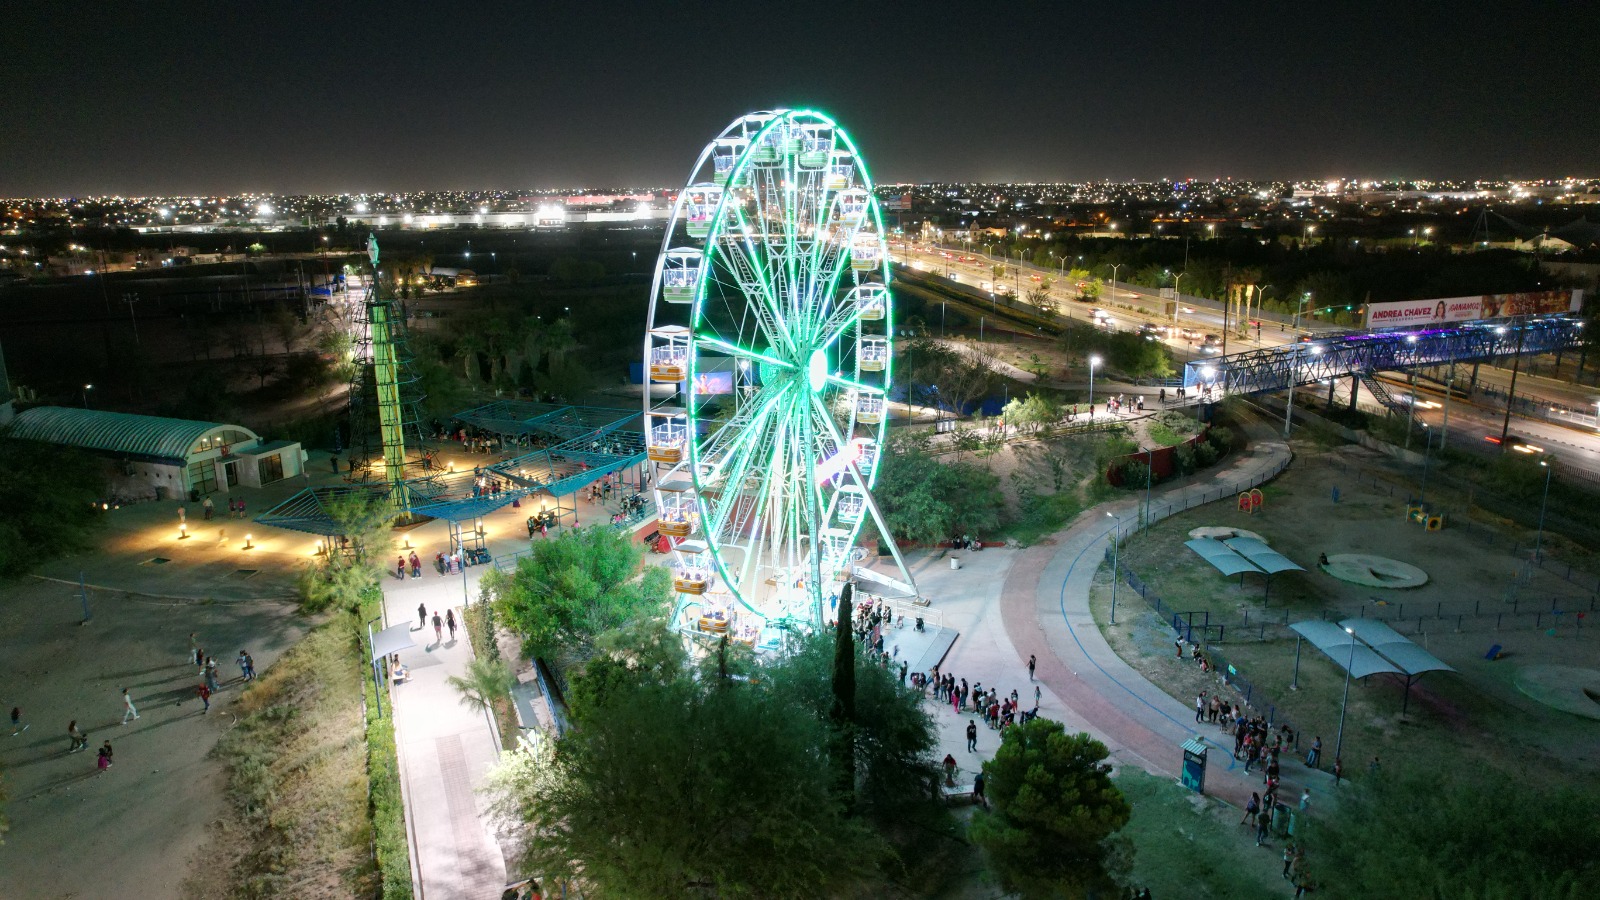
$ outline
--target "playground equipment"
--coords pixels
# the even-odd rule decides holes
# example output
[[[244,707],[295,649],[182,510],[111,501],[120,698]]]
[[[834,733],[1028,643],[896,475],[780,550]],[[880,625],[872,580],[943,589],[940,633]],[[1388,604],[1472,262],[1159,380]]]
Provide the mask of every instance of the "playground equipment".
[[[888,420],[886,401],[892,381],[894,335],[886,231],[865,162],[849,134],[828,117],[807,109],[750,113],[735,120],[700,153],[668,222],[655,272],[643,351],[651,382],[672,387],[670,394],[646,391],[643,406],[648,458],[656,470],[657,531],[675,557],[675,626],[688,634],[776,647],[784,629],[820,627],[842,580],[852,576],[856,538],[867,521],[888,533],[871,495]],[[891,542],[899,576],[891,587],[915,597],[915,584]]]
[[[1252,515],[1264,506],[1264,494],[1258,487],[1241,492],[1238,497],[1238,510]]]
[[[1423,506],[1419,504],[1407,505],[1406,515],[1407,521],[1423,525],[1426,531],[1432,532],[1441,530],[1443,526],[1443,515],[1438,513],[1431,513]]]

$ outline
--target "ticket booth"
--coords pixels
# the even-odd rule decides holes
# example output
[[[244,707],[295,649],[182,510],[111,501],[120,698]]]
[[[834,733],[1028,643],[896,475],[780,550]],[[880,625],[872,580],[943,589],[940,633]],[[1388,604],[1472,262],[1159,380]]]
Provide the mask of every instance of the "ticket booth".
[[[1208,749],[1203,740],[1196,738],[1184,742],[1181,746],[1183,753],[1183,762],[1181,772],[1181,785],[1203,794]]]

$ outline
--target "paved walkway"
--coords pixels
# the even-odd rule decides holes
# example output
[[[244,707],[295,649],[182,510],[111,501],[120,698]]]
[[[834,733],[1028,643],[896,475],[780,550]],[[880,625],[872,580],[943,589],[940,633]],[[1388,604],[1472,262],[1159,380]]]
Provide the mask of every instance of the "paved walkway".
[[[1233,761],[1231,740],[1215,726],[1196,725],[1192,706],[1165,693],[1115,654],[1094,622],[1089,607],[1090,590],[1115,526],[1108,512],[1120,518],[1122,529],[1136,527],[1141,498],[1131,498],[1091,509],[1055,536],[1055,544],[1040,544],[1021,552],[1007,575],[999,604],[1006,637],[1021,660],[1030,652],[1038,655],[1037,675],[1048,697],[1058,697],[1068,711],[1067,727],[1085,729],[1107,744],[1115,760],[1176,779],[1182,762],[1181,743],[1198,736],[1212,746],[1205,793],[1241,806],[1252,791],[1261,790],[1259,777],[1245,775],[1242,763]],[[1224,496],[1280,470],[1290,457],[1288,447],[1265,426],[1251,427],[1252,447],[1225,467],[1204,478],[1158,491],[1152,502],[1154,518]],[[1293,798],[1301,785],[1327,778],[1285,758],[1281,796]]]
[[[473,653],[462,622],[463,581],[459,575],[440,577],[429,565],[421,578],[400,580],[388,577],[385,582],[385,626],[410,621],[416,646],[400,652],[400,661],[410,670],[410,680],[393,686],[389,694],[393,708],[416,896],[421,900],[482,900],[499,896],[506,883],[506,864],[487,815],[486,800],[475,792],[500,754],[498,734],[488,714],[466,708],[445,679],[465,672]],[[429,618],[453,608],[459,626],[453,641],[447,628],[437,643],[432,625],[418,628],[417,604],[426,604]],[[487,567],[468,568],[469,596],[477,597],[476,579]]]

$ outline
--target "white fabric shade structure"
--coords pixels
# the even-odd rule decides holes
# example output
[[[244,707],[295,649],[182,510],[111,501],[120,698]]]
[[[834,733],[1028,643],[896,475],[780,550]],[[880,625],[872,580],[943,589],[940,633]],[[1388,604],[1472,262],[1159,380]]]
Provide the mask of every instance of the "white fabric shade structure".
[[[1249,573],[1263,574],[1266,578],[1266,594],[1270,596],[1271,575],[1287,571],[1305,571],[1302,567],[1257,538],[1235,537],[1224,541],[1211,538],[1197,538],[1185,542],[1185,546],[1203,558],[1225,576],[1239,575],[1242,588],[1244,574]]]
[[[391,626],[374,634],[372,641],[373,646],[372,659],[375,662],[402,650],[416,646],[411,637],[411,627],[409,621],[404,623]]]
[[[1320,620],[1308,620],[1292,624],[1290,628],[1304,640],[1308,640],[1338,666],[1347,670],[1351,676],[1360,679],[1377,674],[1390,674],[1403,677],[1406,688],[1402,714],[1408,711],[1410,686],[1427,672],[1456,670],[1384,623],[1373,619],[1351,618],[1336,624]],[[1297,683],[1299,644],[1297,640],[1295,678]]]

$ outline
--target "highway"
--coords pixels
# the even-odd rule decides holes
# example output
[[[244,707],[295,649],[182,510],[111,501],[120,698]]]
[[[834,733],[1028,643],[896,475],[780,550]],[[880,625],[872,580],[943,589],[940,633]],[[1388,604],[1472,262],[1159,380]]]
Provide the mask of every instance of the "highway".
[[[1123,283],[1106,283],[1100,298],[1089,302],[1078,301],[1076,284],[1068,284],[1062,272],[975,253],[913,242],[893,241],[890,252],[895,261],[921,271],[951,278],[976,289],[1024,296],[1047,278],[1052,282],[1050,294],[1064,316],[1089,320],[1092,309],[1103,309],[1114,330],[1135,330],[1144,324],[1173,325],[1159,291]],[[1548,414],[1545,418],[1529,417],[1519,410],[1512,416],[1511,432],[1575,465],[1591,481],[1600,482],[1600,426],[1593,411],[1600,408],[1600,392],[1585,386],[1522,373],[1517,376],[1517,397],[1589,412]],[[1499,449],[1483,438],[1500,434],[1505,405],[1479,396],[1471,402],[1456,398],[1451,402],[1448,440],[1453,446],[1495,452]],[[1244,339],[1235,332],[1226,336],[1228,353],[1292,343],[1304,335],[1346,331],[1343,327],[1303,322],[1300,328],[1281,321],[1281,314],[1251,315],[1265,326]],[[1216,335],[1219,352],[1223,335],[1221,303],[1183,294],[1179,299],[1177,326],[1195,336]],[[1419,399],[1418,419],[1436,429],[1443,426],[1443,388],[1419,379],[1416,388]],[[1512,379],[1511,369],[1479,364],[1476,376],[1477,389],[1489,388],[1504,397]],[[1181,332],[1163,339],[1180,363],[1211,356],[1200,351],[1201,337],[1184,338]],[[1392,398],[1403,401],[1411,394],[1403,374],[1392,373],[1384,379]],[[1464,388],[1472,374],[1472,364],[1459,364],[1456,371],[1456,386]],[[1003,265],[1006,274],[997,279],[992,272],[995,265]],[[1339,394],[1348,397],[1348,389],[1341,384]]]

